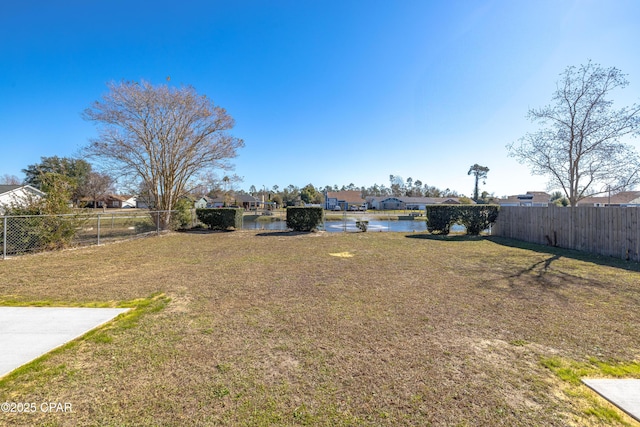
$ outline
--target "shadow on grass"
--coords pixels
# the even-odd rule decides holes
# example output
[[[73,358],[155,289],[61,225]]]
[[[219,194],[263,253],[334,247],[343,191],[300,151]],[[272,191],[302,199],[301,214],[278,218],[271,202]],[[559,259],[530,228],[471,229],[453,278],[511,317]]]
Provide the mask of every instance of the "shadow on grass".
[[[528,250],[550,255],[549,264],[545,264],[545,270],[548,270],[550,263],[562,257],[607,266],[624,269],[629,271],[640,272],[640,264],[633,261],[628,261],[608,256],[604,256],[581,251],[538,244],[512,239],[494,236],[470,236],[465,234],[457,235],[436,235],[426,233],[422,234],[411,234],[404,236],[408,238],[450,242],[458,242],[481,241],[486,240],[504,246]]]
[[[592,263],[603,266],[608,266],[636,272],[640,272],[640,264],[632,261],[627,261],[613,257],[594,254],[586,252],[532,243],[507,238],[492,236],[487,236],[486,239],[494,243],[504,246],[534,251],[539,253],[548,254],[555,260],[561,257]]]
[[[529,267],[521,269],[506,277],[512,289],[515,289],[530,280],[534,283],[544,288],[560,288],[562,285],[573,284],[580,282],[584,285],[601,287],[600,283],[596,282],[592,280],[586,281],[578,276],[568,274],[561,271],[555,271],[551,275],[551,264],[561,258],[561,254],[556,254],[543,260],[534,263]],[[562,280],[553,280],[554,276]]]
[[[185,229],[177,230],[178,232],[190,234],[208,234],[227,233],[232,232],[237,230],[230,229],[232,230],[216,230],[205,228],[194,228],[192,229]]]
[[[439,241],[462,242],[474,241],[478,241],[485,240],[487,236],[472,236],[464,234],[458,234],[440,235],[423,233],[417,234],[411,234],[405,235],[406,238]]]
[[[313,232],[291,231],[273,231],[271,232],[265,232],[257,233],[256,236],[265,237],[280,237],[284,236],[287,237],[291,237],[303,235],[312,235],[317,234],[317,232]]]
[[[493,236],[443,235],[419,234],[411,234],[404,236],[408,238],[444,242],[475,242],[488,241],[506,247],[529,250],[544,255],[544,259],[537,260],[530,265],[507,269],[503,278],[508,282],[510,289],[524,296],[530,295],[526,288],[530,285],[535,285],[549,290],[565,288],[566,286],[579,285],[583,287],[600,288],[606,287],[605,284],[592,278],[588,279],[572,273],[563,268],[554,268],[555,263],[564,258],[637,272],[640,271],[640,264],[619,259],[573,250],[536,244],[510,239]],[[482,284],[487,287],[494,287],[493,281],[483,281]],[[566,298],[560,294],[556,295],[560,298]]]

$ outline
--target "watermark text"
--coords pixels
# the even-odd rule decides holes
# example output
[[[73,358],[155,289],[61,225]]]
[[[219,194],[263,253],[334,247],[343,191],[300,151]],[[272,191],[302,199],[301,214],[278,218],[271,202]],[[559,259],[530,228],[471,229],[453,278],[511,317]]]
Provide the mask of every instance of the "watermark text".
[[[0,409],[2,413],[39,413],[37,412],[46,413],[69,413],[73,412],[72,403],[68,402],[2,402],[0,405]]]

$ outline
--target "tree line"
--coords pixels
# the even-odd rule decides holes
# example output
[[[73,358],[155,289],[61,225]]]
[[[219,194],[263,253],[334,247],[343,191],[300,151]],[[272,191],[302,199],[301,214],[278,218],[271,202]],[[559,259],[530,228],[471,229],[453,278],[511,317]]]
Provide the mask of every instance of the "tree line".
[[[391,196],[400,197],[466,197],[458,192],[448,188],[442,189],[424,183],[419,179],[414,180],[410,177],[405,180],[397,175],[390,175],[389,185],[381,184],[374,184],[370,186],[357,186],[352,183],[340,186],[336,184],[317,187],[310,183],[301,188],[294,185],[289,185],[282,189],[276,185],[270,188],[258,188],[254,185],[250,186],[248,191],[237,190],[235,194],[245,194],[271,201],[283,206],[293,206],[301,203],[312,204],[322,204],[325,192],[355,191],[360,193],[362,198]],[[487,198],[493,197],[484,191],[483,196]]]
[[[291,185],[281,188],[277,185],[259,188],[252,184],[247,191],[237,188],[242,182],[242,178],[236,175],[225,175],[221,178],[212,173],[202,176],[182,195],[195,199],[205,196],[213,198],[221,197],[229,199],[231,205],[235,195],[248,194],[257,198],[273,202],[280,206],[293,206],[301,204],[323,204],[324,192],[357,191],[363,198],[392,196],[399,197],[464,197],[466,196],[448,188],[442,189],[426,184],[422,180],[409,177],[405,180],[399,175],[389,175],[389,185],[375,183],[370,186],[357,186],[352,183],[340,186],[336,184],[319,187],[310,183],[303,187]],[[28,184],[47,192],[54,190],[52,183],[55,182],[56,189],[64,188],[64,192],[75,207],[96,206],[108,196],[116,193],[115,179],[108,174],[95,171],[90,163],[82,159],[54,156],[42,157],[40,162],[28,166],[22,170],[26,178],[21,181],[18,177],[6,175],[0,178],[0,184]],[[152,197],[145,185],[141,185],[131,191],[145,200]],[[477,201],[489,203],[493,197],[484,191],[478,196]]]
[[[84,111],[83,118],[97,125],[98,135],[83,151],[83,160],[45,156],[40,163],[25,168],[26,181],[43,189],[52,188],[67,192],[70,200],[95,199],[113,188],[113,177],[146,196],[155,208],[170,212],[185,195],[234,191],[240,177],[225,174],[220,180],[213,173],[230,169],[229,161],[245,143],[230,133],[236,123],[226,110],[190,86],[175,87],[139,82],[108,82],[108,92]],[[605,68],[590,61],[584,66],[567,68],[556,85],[551,105],[529,110],[529,118],[542,126],[539,130],[525,135],[516,143],[507,146],[509,154],[530,167],[531,173],[548,176],[550,188],[557,188],[572,207],[587,196],[628,189],[640,183],[640,162],[637,152],[625,139],[640,135],[640,105],[615,109],[610,96],[614,90],[625,88],[629,83],[624,74],[614,67]],[[252,185],[248,192],[287,205],[298,203],[318,203],[323,191],[359,190],[363,197],[380,196],[452,197],[460,194],[449,189],[442,190],[428,185],[421,180],[390,175],[388,185],[376,184],[369,187],[357,187],[353,184],[318,188],[310,184],[300,188],[290,185],[281,190],[277,187],[257,189]],[[485,180],[489,168],[476,164],[467,171],[476,178],[472,197],[477,201],[491,201],[491,196],[486,191],[480,192],[479,184]],[[169,225],[171,213],[162,217],[162,226]],[[87,161],[92,160],[98,167],[95,171]],[[5,181],[13,181],[15,177],[5,176]]]

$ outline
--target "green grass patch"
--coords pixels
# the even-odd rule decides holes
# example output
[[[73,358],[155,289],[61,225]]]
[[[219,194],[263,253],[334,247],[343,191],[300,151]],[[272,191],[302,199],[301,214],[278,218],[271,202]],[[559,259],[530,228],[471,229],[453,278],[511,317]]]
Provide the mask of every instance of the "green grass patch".
[[[591,357],[588,362],[578,362],[557,357],[541,358],[541,364],[550,370],[565,383],[563,390],[564,394],[578,402],[583,414],[607,425],[616,425],[631,426],[628,416],[616,407],[603,399],[580,381],[585,378],[640,378],[640,362],[607,362]]]
[[[552,371],[562,379],[574,385],[581,384],[581,379],[589,377],[635,378],[640,378],[640,363],[636,362],[607,362],[591,357],[588,362],[579,362],[568,360],[558,357],[542,358],[541,364]]]
[[[111,321],[61,346],[18,368],[0,379],[0,388],[12,383],[25,376],[36,382],[43,383],[49,378],[63,374],[68,375],[64,364],[55,366],[51,366],[47,363],[50,359],[78,346],[81,342],[88,342],[96,344],[110,344],[114,342],[113,335],[120,331],[134,327],[143,315],[156,312],[163,309],[171,300],[161,293],[157,293],[147,298],[142,298],[126,301],[121,301],[117,303],[108,302],[70,303],[65,304],[51,301],[35,301],[31,303],[16,300],[13,306],[24,307],[22,306],[45,307],[54,306],[67,307],[112,308],[128,308],[132,309],[119,315]],[[10,306],[5,302],[12,302],[3,300],[1,306]]]
[[[44,300],[32,301],[16,299],[8,297],[0,297],[0,306],[11,307],[70,307],[93,308],[121,308],[120,303],[116,301],[96,302],[72,302],[60,300]]]

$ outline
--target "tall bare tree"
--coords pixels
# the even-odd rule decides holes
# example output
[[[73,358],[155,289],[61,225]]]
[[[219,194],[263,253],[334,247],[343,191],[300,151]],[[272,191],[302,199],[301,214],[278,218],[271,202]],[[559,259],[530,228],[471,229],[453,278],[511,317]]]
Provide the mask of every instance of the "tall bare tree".
[[[561,188],[572,206],[585,197],[607,191],[618,191],[640,184],[640,161],[633,147],[623,142],[623,138],[637,135],[640,129],[640,108],[637,104],[617,110],[613,108],[613,102],[608,98],[613,90],[626,87],[628,82],[624,74],[614,67],[604,68],[589,61],[585,66],[567,68],[558,83],[550,105],[529,111],[528,119],[541,124],[544,128],[521,138],[518,145],[510,144],[508,148],[511,156],[530,166],[533,174],[549,176],[549,187]]]
[[[404,181],[402,177],[397,175],[390,175],[390,185],[391,191],[393,196],[404,196],[405,194],[405,186]]]
[[[486,184],[485,180],[489,171],[489,167],[478,165],[480,164],[475,164],[471,166],[468,172],[468,175],[474,175],[475,177],[474,195],[473,200],[477,202],[480,198],[479,191],[479,181],[483,179],[483,184]]]
[[[237,149],[244,146],[243,141],[230,135],[228,131],[234,127],[234,120],[224,109],[216,105],[207,97],[199,94],[190,86],[177,88],[164,85],[155,86],[146,81],[136,82],[112,82],[108,84],[109,92],[84,111],[84,119],[98,123],[99,136],[85,149],[88,155],[102,161],[109,171],[116,172],[135,178],[149,190],[153,204],[157,209],[169,211],[173,208],[178,198],[187,193],[192,180],[205,169],[228,168],[227,160],[236,156]],[[168,227],[170,218],[168,214],[161,217],[161,227]]]

